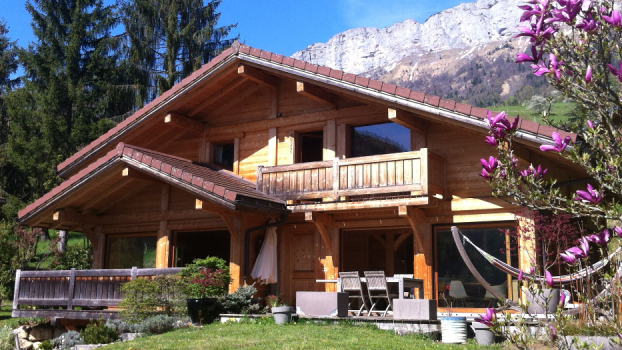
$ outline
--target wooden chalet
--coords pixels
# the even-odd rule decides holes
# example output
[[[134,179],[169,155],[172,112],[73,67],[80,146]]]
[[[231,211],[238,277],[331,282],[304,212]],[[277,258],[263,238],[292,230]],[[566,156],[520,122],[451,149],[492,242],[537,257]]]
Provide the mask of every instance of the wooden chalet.
[[[471,308],[485,307],[489,301],[462,262],[449,233],[449,225],[458,225],[476,244],[520,267],[527,268],[526,254],[512,255],[499,252],[509,241],[503,230],[516,228],[518,209],[492,196],[488,183],[478,175],[481,170],[480,159],[496,153],[485,141],[487,110],[237,44],[59,165],[58,172],[66,181],[18,213],[22,225],[85,232],[95,249],[93,269],[114,269],[180,267],[194,259],[212,255],[228,260],[233,276],[231,291],[248,281],[270,219],[277,225],[279,278],[273,290],[292,302],[297,291],[334,291],[335,284],[315,281],[338,278],[338,271],[384,270],[387,276],[406,273],[424,281],[424,298],[436,299],[458,280],[467,296],[460,305]],[[537,149],[544,143],[552,143],[551,132],[565,132],[522,119],[516,143],[520,166],[543,164],[561,183],[585,177],[581,170],[555,154],[544,154]],[[505,285],[509,297],[517,298],[516,284],[473,258],[492,285]]]

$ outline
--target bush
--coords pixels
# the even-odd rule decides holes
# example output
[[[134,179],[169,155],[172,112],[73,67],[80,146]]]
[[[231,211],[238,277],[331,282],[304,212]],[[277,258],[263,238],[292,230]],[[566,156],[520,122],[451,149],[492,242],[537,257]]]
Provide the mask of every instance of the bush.
[[[253,299],[253,296],[257,291],[254,285],[248,285],[244,286],[241,286],[233,293],[221,298],[221,303],[224,313],[235,314],[255,314],[262,313],[263,309],[259,304],[256,299]]]
[[[68,246],[65,252],[56,254],[56,255],[50,266],[51,269],[60,270],[70,270],[71,268],[80,269],[91,269],[92,266],[90,258],[92,247],[88,246],[84,247],[78,246]]]
[[[12,350],[15,344],[14,341],[14,336],[12,330],[10,326],[5,326],[1,328],[0,329],[0,350]]]
[[[85,344],[106,344],[111,343],[118,340],[119,336],[115,330],[106,326],[104,322],[100,320],[90,324],[81,333]]]
[[[192,264],[189,264],[181,270],[180,274],[184,283],[184,293],[190,298],[219,297],[226,294],[231,280],[228,266],[226,261],[217,257],[208,257],[205,259],[195,259]]]
[[[157,315],[146,319],[139,323],[129,323],[123,320],[109,320],[106,322],[106,326],[114,330],[118,333],[143,333],[160,334],[176,329],[186,328],[191,321],[186,317],[181,317],[162,315]]]
[[[38,349],[41,350],[53,350],[53,346],[50,340],[45,340],[39,345]]]
[[[182,288],[182,281],[178,275],[161,275],[152,279],[144,278],[138,278],[126,283],[121,286],[121,291],[124,296],[119,306],[125,309],[121,312],[121,318],[130,323],[139,323],[145,319],[159,314],[163,314],[169,316],[183,315],[186,311],[184,295],[179,292]]]
[[[85,344],[82,336],[79,332],[75,331],[69,331],[54,339],[52,341],[54,348],[63,350],[70,349],[75,346],[81,344]]]

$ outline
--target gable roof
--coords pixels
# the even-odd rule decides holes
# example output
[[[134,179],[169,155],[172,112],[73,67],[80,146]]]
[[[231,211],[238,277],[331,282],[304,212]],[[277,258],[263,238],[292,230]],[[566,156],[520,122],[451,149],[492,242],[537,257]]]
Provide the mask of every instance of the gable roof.
[[[58,201],[114,165],[120,163],[124,163],[162,181],[183,189],[194,194],[199,198],[205,199],[231,210],[256,210],[283,213],[288,212],[284,202],[264,194],[255,189],[255,184],[226,171],[213,169],[209,167],[194,163],[190,160],[130,145],[119,143],[117,147],[46,194],[19,212],[18,217],[23,224],[43,211],[52,208]]]
[[[236,62],[249,62],[270,71],[291,75],[362,96],[383,101],[389,104],[426,113],[429,115],[487,129],[486,118],[488,110],[457,102],[390,84],[303,61],[240,44],[237,42],[218,56],[157,98],[58,165],[59,176],[64,176],[89,159],[95,156],[128,132],[138,127],[168,104],[177,99],[211,75]],[[551,127],[526,120],[521,120],[517,136],[523,139],[541,144],[552,143],[551,134],[556,131],[563,137],[569,136],[575,141],[576,135]]]

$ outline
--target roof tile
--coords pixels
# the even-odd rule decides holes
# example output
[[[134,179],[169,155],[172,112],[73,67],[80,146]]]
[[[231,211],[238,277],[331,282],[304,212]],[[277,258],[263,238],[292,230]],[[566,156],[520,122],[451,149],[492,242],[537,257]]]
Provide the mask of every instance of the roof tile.
[[[186,172],[184,171],[182,174],[182,179],[187,182],[190,183],[192,183],[192,177],[193,177],[192,173]]]
[[[523,119],[520,123],[520,129],[537,134],[539,126],[539,124],[538,123]]]
[[[205,180],[204,179],[203,185],[203,189],[207,190],[205,191],[213,192],[214,184],[215,183]]]
[[[268,60],[271,60],[272,53],[267,51],[262,51],[260,57],[260,58]]]
[[[161,167],[161,171],[162,171],[167,174],[171,174],[172,168],[172,166],[171,165],[166,163],[162,163]]]
[[[439,107],[452,111],[454,111],[454,110],[456,103],[455,101],[451,100],[441,99],[439,105]]]
[[[470,115],[472,107],[471,105],[460,103],[456,103],[455,110],[455,112],[461,113],[466,115]]]
[[[199,187],[202,187],[204,179],[201,177],[197,176],[193,176],[192,180],[192,184]]]
[[[381,91],[383,82],[376,80],[370,80],[368,86],[366,87]]]
[[[343,76],[343,71],[333,69],[330,73],[330,77],[341,80]]]
[[[161,161],[157,159],[153,159],[151,165],[151,167],[155,168],[156,170],[160,170],[161,168]]]
[[[271,61],[281,64],[283,61],[284,56],[282,55],[276,54],[272,54],[271,59]]]
[[[487,117],[488,110],[483,108],[476,107],[472,107],[471,110],[470,115],[476,117],[480,119],[486,119]]]
[[[558,133],[563,140],[566,137],[570,137],[573,142],[576,142],[577,134],[571,133],[561,130],[557,130]]]
[[[149,166],[151,166],[152,158],[151,156],[147,155],[143,155],[141,162]]]
[[[282,63],[282,64],[290,66],[293,66],[294,64],[295,59],[290,57],[284,57]]]
[[[250,54],[250,52],[251,48],[249,46],[245,45],[241,45],[239,51],[240,52],[246,54]]]
[[[136,160],[141,161],[143,156],[143,155],[144,154],[139,151],[134,151],[132,157],[132,158]]]
[[[397,87],[395,94],[398,96],[405,98],[410,98],[410,94],[411,90],[406,88],[401,87]]]
[[[440,101],[440,97],[438,96],[430,95],[426,94],[424,99],[424,103],[429,104],[433,106],[439,106]]]
[[[355,80],[355,84],[365,87],[367,87],[371,79],[360,76],[356,76]]]
[[[327,67],[323,66],[318,66],[317,74],[324,75],[324,76],[328,76],[330,75],[330,71],[331,69]]]
[[[423,92],[415,91],[411,91],[410,95],[410,99],[412,99],[419,102],[423,102],[425,98],[425,93]]]
[[[213,193],[219,196],[224,197],[225,192],[225,188],[221,186],[215,185],[214,188]]]
[[[347,73],[343,75],[343,80],[350,83],[355,83],[356,75],[349,73]]]
[[[182,177],[183,170],[175,167],[172,167],[171,170],[171,175],[179,178],[183,178]]]
[[[294,67],[300,69],[305,69],[306,62],[305,61],[297,60],[297,58],[294,62]]]
[[[312,64],[307,62],[304,69],[313,73],[316,73],[318,68],[318,65]]]
[[[251,48],[250,53],[250,55],[257,57],[260,57],[261,55],[261,51],[263,50],[255,48]]]
[[[386,83],[382,85],[382,91],[391,94],[395,94],[397,87],[396,85]]]
[[[237,194],[236,192],[227,190],[226,189],[224,197],[230,201],[234,202],[236,200]]]
[[[553,132],[557,132],[558,129],[553,127],[544,125],[540,125],[538,130],[538,134],[548,137],[551,137],[551,135]]]

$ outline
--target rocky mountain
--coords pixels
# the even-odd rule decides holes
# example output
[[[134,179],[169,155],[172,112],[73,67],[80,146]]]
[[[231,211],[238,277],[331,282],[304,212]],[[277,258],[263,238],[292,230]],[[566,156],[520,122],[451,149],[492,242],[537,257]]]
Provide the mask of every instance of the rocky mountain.
[[[546,93],[548,86],[544,79],[527,74],[528,66],[514,63],[516,54],[527,49],[528,41],[523,38],[514,38],[517,32],[515,28],[522,12],[518,7],[522,0],[480,0],[476,2],[462,4],[435,14],[422,23],[410,19],[386,28],[356,28],[335,35],[326,43],[316,43],[301,51],[295,53],[293,57],[347,72],[358,74],[417,90],[429,92],[440,96],[481,106],[489,106],[510,98],[521,101],[536,93]]]

